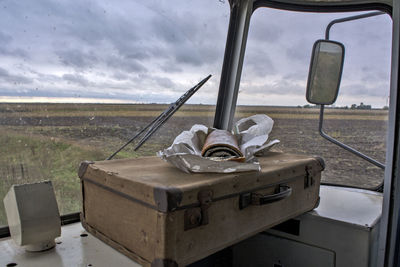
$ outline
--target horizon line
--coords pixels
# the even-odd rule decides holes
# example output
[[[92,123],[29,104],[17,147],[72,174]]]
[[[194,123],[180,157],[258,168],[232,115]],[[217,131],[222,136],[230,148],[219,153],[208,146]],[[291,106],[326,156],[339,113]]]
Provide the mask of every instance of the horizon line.
[[[0,96],[0,104],[26,104],[36,104],[34,103],[43,104],[155,104],[168,105],[174,102],[141,102],[132,100],[128,100],[107,98],[93,98],[71,97],[56,97],[18,96]],[[282,107],[303,107],[308,106],[311,108],[315,108],[319,105],[313,104],[299,105],[276,105],[244,104],[237,104],[237,106],[259,106]],[[217,104],[197,103],[184,103],[187,105],[207,105],[214,106]],[[347,107],[350,108],[350,106],[344,105],[345,106],[340,105],[327,106],[326,108],[343,108]],[[381,109],[386,106],[380,107],[372,107],[372,109]]]

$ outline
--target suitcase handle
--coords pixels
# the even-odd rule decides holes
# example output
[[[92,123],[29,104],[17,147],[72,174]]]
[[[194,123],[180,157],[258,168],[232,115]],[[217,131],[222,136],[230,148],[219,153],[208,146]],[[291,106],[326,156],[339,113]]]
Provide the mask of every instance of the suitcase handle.
[[[249,193],[241,194],[239,200],[239,209],[243,209],[250,205],[263,205],[282,200],[290,196],[292,192],[292,188],[286,185],[279,185],[279,186],[274,194],[267,195],[256,193]]]

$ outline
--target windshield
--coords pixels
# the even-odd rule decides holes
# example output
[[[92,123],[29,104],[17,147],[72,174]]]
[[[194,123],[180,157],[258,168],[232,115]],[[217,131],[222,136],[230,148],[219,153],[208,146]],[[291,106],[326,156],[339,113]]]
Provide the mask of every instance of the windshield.
[[[133,144],[128,146],[114,158],[154,156],[156,152],[169,146],[178,134],[196,124],[213,125],[214,115],[229,20],[229,3],[221,0],[161,1],[138,0],[134,1],[6,1],[1,2],[0,17],[0,158],[0,200],[4,197],[12,185],[52,180],[61,214],[66,214],[80,211],[80,186],[77,171],[80,162],[84,160],[104,160],[149,123],[190,88],[211,73],[213,77],[152,137],[136,152]],[[380,183],[384,172],[320,138],[317,132],[319,111],[305,102],[306,81],[312,45],[315,40],[323,38],[325,26],[331,19],[351,14],[310,14],[261,9],[255,12],[252,18],[238,102],[236,119],[259,113],[267,114],[276,121],[271,136],[282,142],[273,149],[285,152],[319,155],[325,158],[327,165],[323,181],[360,186],[372,186]],[[386,15],[347,25],[336,26],[330,37],[346,45],[346,56],[342,84],[335,108],[326,110],[326,132],[384,163],[390,63],[390,18]],[[7,224],[2,200],[0,206],[0,226]]]
[[[318,132],[319,107],[306,102],[305,94],[312,48],[316,40],[325,38],[325,29],[329,22],[336,19],[364,13],[345,13],[325,14],[303,13],[261,8],[254,12],[251,21],[238,100],[239,107],[236,113],[236,119],[257,113],[265,113],[276,121],[270,138],[282,141],[274,149],[279,151],[321,156],[325,160],[326,168],[322,175],[322,182],[365,188],[372,188],[380,184],[383,180],[384,171],[322,138]],[[391,18],[385,14],[378,16],[334,25],[331,30],[330,39],[345,44],[345,56],[343,74],[339,94],[335,104],[325,106],[324,129],[326,133],[342,142],[383,163],[385,162],[387,124],[389,96],[391,40]]]
[[[61,214],[65,214],[80,211],[80,183],[77,174],[79,163],[85,160],[104,160],[155,118],[171,103],[209,74],[214,75],[168,122],[137,151],[133,151],[135,143],[122,150],[115,158],[154,156],[158,150],[168,147],[179,133],[195,123],[212,125],[229,18],[229,4],[217,0],[185,1],[39,1],[6,1],[1,1],[0,16],[0,148],[0,226],[7,224],[2,200],[12,185],[47,180],[52,180]]]

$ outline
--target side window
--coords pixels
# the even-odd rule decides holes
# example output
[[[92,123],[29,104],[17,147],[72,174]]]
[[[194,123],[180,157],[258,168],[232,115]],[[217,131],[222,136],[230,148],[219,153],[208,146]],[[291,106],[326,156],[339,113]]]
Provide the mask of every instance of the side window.
[[[252,18],[238,100],[237,119],[256,113],[264,113],[276,121],[270,137],[282,141],[274,149],[279,151],[323,156],[326,163],[326,169],[323,173],[323,182],[369,188],[379,185],[383,180],[383,170],[378,168],[320,137],[318,131],[319,107],[306,102],[305,93],[312,47],[314,42],[325,37],[325,28],[331,20],[361,13],[316,14],[282,11],[263,8],[255,11]],[[331,32],[331,39],[343,43],[346,50],[342,81],[338,98],[334,105],[326,106],[324,128],[327,133],[339,140],[384,163],[385,161],[390,69],[391,35],[391,19],[386,14],[361,20],[335,25]]]

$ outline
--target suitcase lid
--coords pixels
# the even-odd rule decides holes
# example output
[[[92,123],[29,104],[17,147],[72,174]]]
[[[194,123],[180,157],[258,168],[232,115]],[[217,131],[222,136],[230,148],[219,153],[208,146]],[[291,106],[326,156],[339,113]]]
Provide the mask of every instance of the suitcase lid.
[[[324,169],[323,158],[274,152],[269,152],[266,156],[258,158],[261,166],[261,171],[223,174],[217,173],[185,173],[173,166],[156,157],[149,157],[104,161],[90,162],[86,161],[81,163],[79,170],[79,176],[83,181],[91,183],[129,199],[161,212],[166,212],[195,206],[199,206],[199,192],[211,192],[210,198],[214,201],[236,196],[240,194],[287,182],[296,177],[318,173]]]

